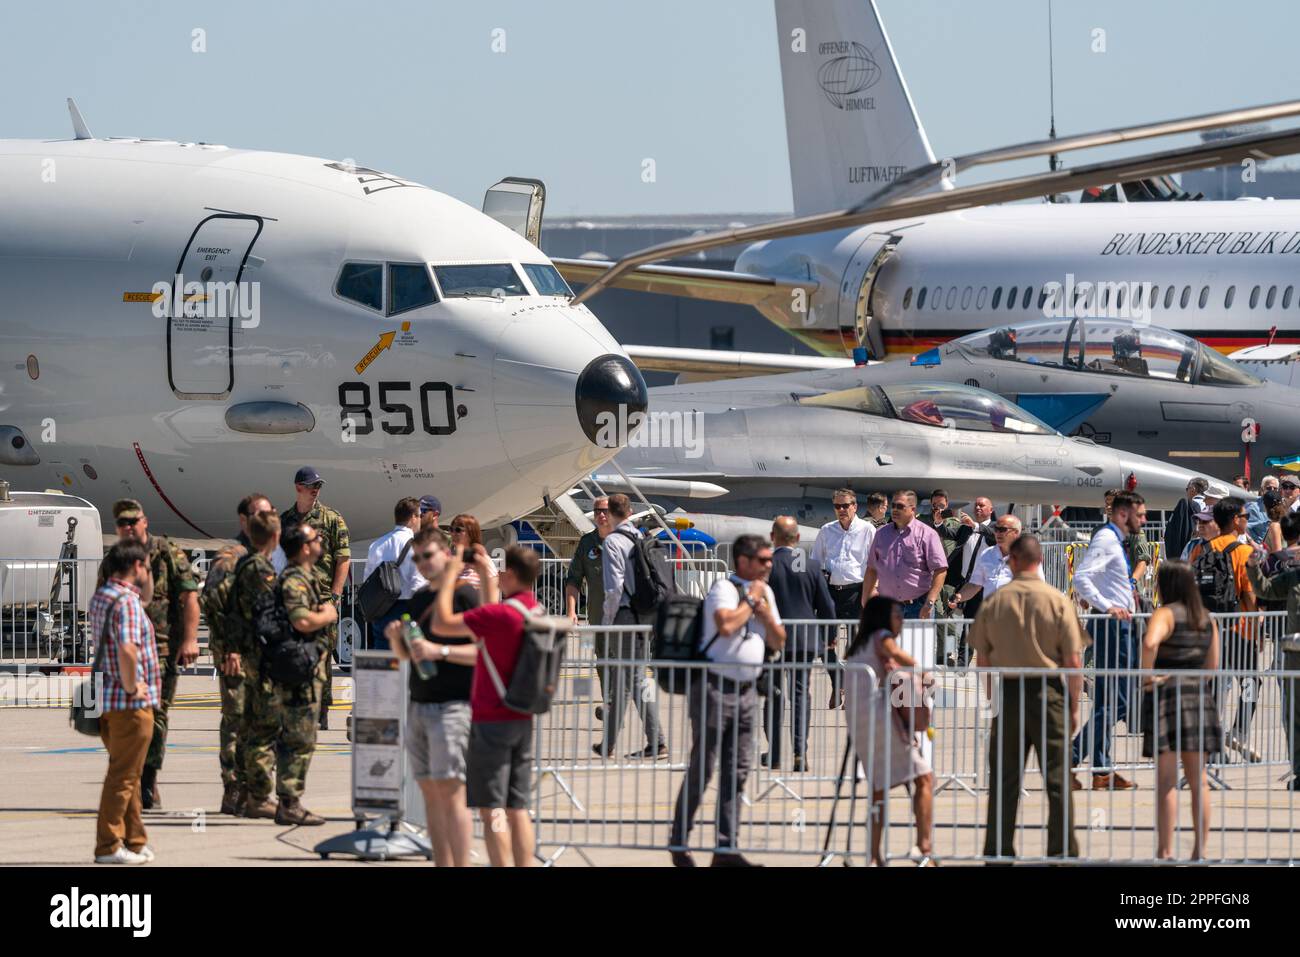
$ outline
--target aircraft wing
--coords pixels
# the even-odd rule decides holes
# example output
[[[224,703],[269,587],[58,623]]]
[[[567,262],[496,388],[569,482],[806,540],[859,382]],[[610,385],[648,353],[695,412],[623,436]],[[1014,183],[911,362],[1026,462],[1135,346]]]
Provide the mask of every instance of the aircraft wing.
[[[851,359],[771,353],[747,352],[639,345],[625,345],[624,349],[636,365],[643,371],[680,373],[690,381],[739,378],[747,376],[846,368],[855,366]]]
[[[670,265],[647,265],[622,273],[612,285],[623,289],[756,306],[776,300],[788,307],[796,290],[803,290],[810,301],[819,284],[813,280],[780,279],[722,270]],[[551,260],[568,282],[587,285],[604,275],[614,265],[611,261],[555,258]]]

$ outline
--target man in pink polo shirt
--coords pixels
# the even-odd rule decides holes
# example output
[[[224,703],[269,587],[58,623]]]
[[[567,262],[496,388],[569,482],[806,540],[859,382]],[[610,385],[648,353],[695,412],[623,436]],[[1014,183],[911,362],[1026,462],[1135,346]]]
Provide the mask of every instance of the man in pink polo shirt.
[[[892,521],[877,531],[870,548],[861,599],[863,605],[877,592],[902,603],[904,619],[929,619],[934,616],[935,608],[947,574],[947,559],[935,528],[916,520],[917,495],[913,490],[901,490],[894,493],[891,506]]]

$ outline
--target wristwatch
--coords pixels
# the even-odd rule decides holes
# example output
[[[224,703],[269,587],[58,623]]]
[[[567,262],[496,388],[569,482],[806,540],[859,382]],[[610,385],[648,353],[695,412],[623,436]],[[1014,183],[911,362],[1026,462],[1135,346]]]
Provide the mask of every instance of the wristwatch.
[[[450,646],[446,644],[442,644],[442,651],[441,656],[445,661],[449,656],[450,650]]]
[[[331,600],[336,604],[340,603],[342,598],[342,593],[335,593],[331,595]]]

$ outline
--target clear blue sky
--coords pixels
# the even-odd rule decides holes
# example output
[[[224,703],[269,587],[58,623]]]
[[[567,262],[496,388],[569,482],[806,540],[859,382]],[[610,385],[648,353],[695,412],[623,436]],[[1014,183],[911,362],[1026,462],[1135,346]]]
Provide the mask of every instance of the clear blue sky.
[[[144,135],[346,158],[423,182],[477,205],[486,186],[504,174],[537,176],[548,182],[551,215],[784,211],[791,206],[772,0],[480,0],[468,1],[231,0],[216,3],[44,0],[5,6],[0,48],[0,137],[66,137],[70,129],[63,98],[74,95],[96,135]],[[1300,4],[1277,0],[1231,5],[1204,0],[1057,0],[1055,11],[1057,128],[1066,133],[1300,97]],[[1048,123],[1047,0],[880,0],[880,9],[935,151],[942,156],[1044,136]],[[1107,30],[1107,53],[1090,51],[1094,27]],[[641,160],[656,159],[657,183],[641,182]],[[193,29],[206,30],[207,53],[191,52]],[[506,53],[492,52],[492,30],[505,30]]]

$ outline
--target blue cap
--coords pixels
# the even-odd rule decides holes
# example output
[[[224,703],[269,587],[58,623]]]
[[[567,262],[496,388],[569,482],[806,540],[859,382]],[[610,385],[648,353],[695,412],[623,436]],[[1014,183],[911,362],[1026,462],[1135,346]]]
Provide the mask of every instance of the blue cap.
[[[425,495],[420,498],[420,514],[425,514],[431,512],[436,512],[440,514],[442,510],[440,501],[437,497],[430,495]]]
[[[294,484],[311,485],[317,483],[324,483],[317,470],[311,466],[302,466],[296,473],[294,479]]]

